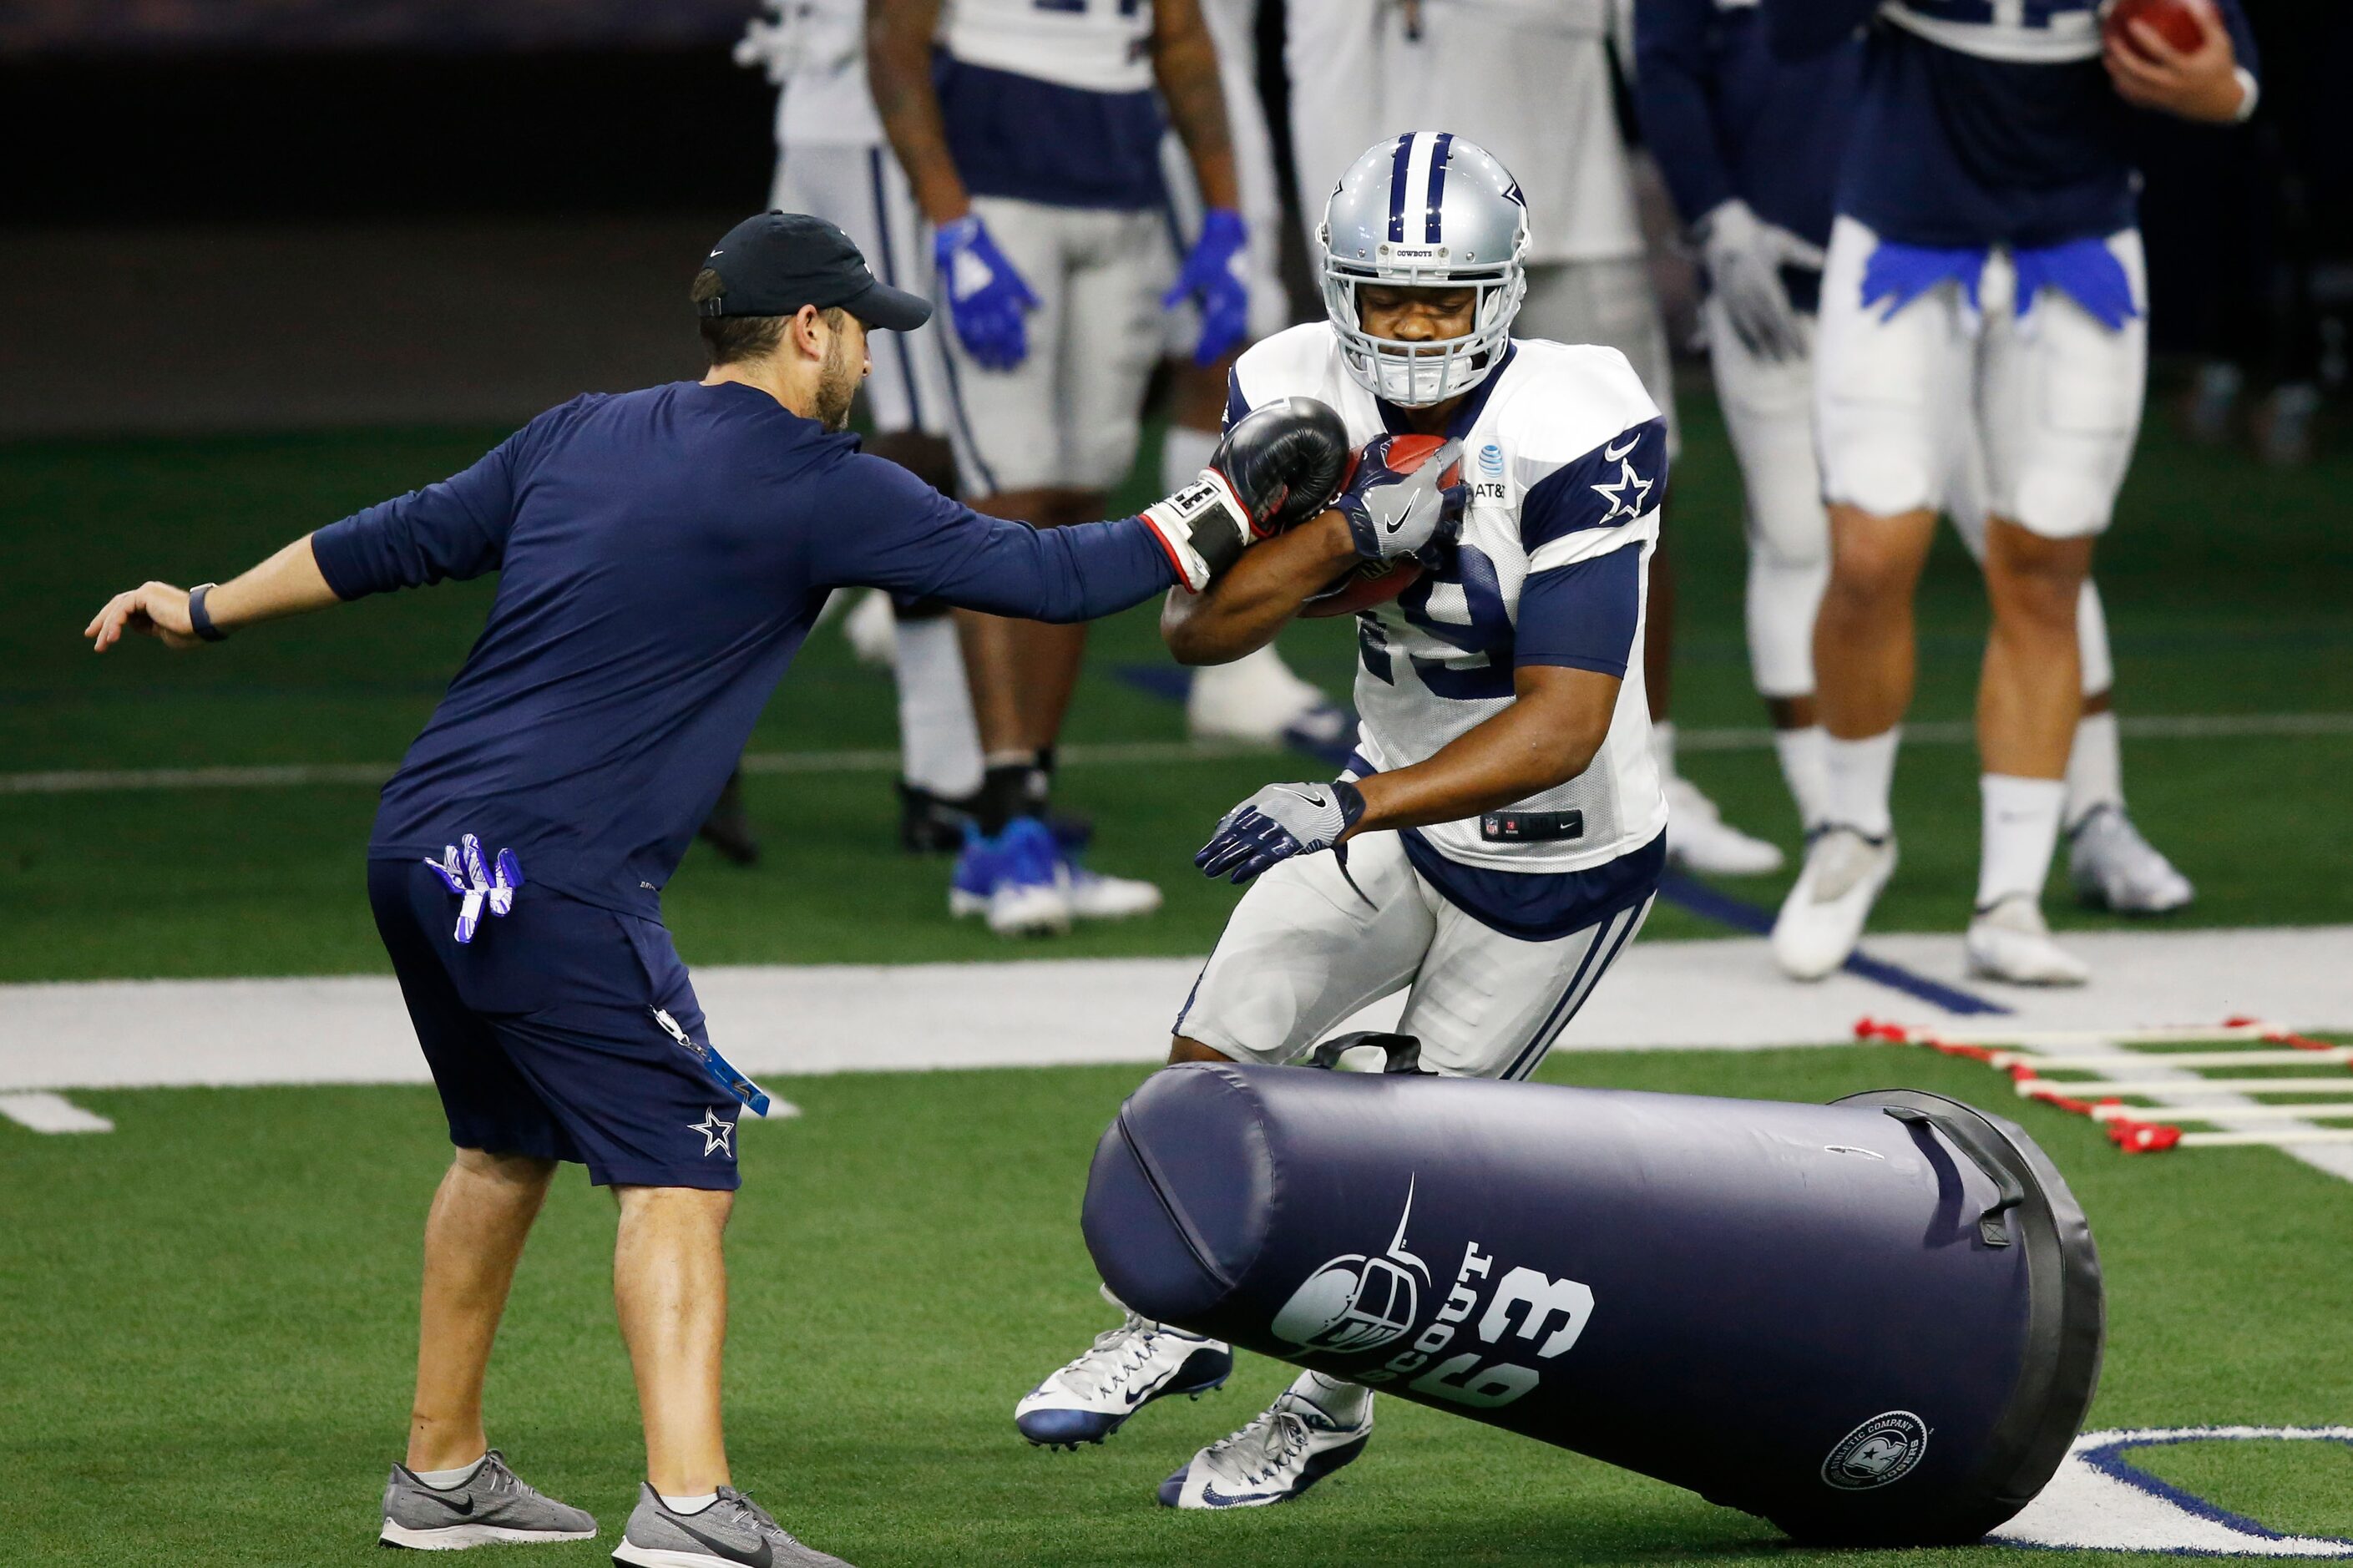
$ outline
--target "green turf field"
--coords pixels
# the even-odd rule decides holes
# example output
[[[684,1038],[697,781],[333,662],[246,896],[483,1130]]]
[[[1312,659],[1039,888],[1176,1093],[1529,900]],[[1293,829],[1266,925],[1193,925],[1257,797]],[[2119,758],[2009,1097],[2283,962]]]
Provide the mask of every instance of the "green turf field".
[[[465,465],[501,433],[464,430],[0,446],[1,772],[392,761],[418,728],[479,625],[490,584],[448,585],[249,633],[230,647],[174,658],[148,644],[93,660],[77,634],[109,593],[152,574],[184,583],[230,574],[302,530]],[[373,790],[348,784],[292,789],[0,795],[0,980],[372,970],[381,962],[358,889]],[[2288,474],[2179,443],[2154,418],[2101,562],[2127,715],[2353,712],[2353,531],[2346,527],[2353,458]],[[945,868],[893,855],[887,774],[871,771],[755,776],[748,787],[770,858],[751,873],[691,855],[667,907],[692,962],[875,961],[1004,956],[1003,944],[942,914]],[[2128,742],[2127,785],[2145,828],[2200,884],[2196,924],[2313,923],[2353,920],[2353,819],[2341,808],[2353,735]],[[1171,895],[1163,914],[1023,953],[1185,953],[1208,948],[1234,894],[1195,879],[1188,856],[1228,804],[1305,763],[1271,756],[1069,768],[1062,794],[1101,823],[1100,866],[1160,880]],[[1687,728],[1757,725],[1738,616],[1743,563],[1736,485],[1712,404],[1692,395],[1673,518],[1683,583],[1677,715]],[[1905,864],[1877,915],[1881,929],[1958,929],[1973,888],[1978,809],[1970,748],[1947,744],[1907,752],[1896,782]],[[888,677],[856,666],[829,630],[815,637],[752,742],[761,752],[887,749],[895,736]],[[1947,539],[1923,596],[1922,721],[1966,719],[1981,642],[1983,596],[1965,554]],[[1119,680],[1118,666],[1164,662],[1147,609],[1103,625],[1069,733],[1074,742],[1180,741],[1181,714]],[[1795,847],[1797,827],[1767,750],[1689,753],[1685,764],[1737,822]],[[1346,626],[1295,626],[1284,647],[1331,690],[1345,690],[1354,650]],[[1662,906],[1649,927],[1653,936],[1704,935],[1717,929]],[[1770,880],[1731,889],[1769,904],[1781,889]]]
[[[1241,1424],[1284,1380],[1274,1363],[1247,1357],[1223,1394],[1154,1407],[1104,1447],[1067,1456],[1026,1448],[1010,1429],[1013,1399],[1106,1324],[1073,1218],[1092,1144],[1137,1074],[1113,1067],[780,1080],[804,1117],[744,1131],[745,1185],[732,1233],[731,1439],[737,1476],[801,1534],[867,1568],[924,1564],[1146,1565],[1606,1564],[1961,1563],[1966,1552],[1810,1553],[1786,1547],[1770,1528],[1678,1490],[1458,1419],[1387,1400],[1367,1456],[1296,1506],[1235,1516],[1178,1516],[1153,1505],[1151,1488],[1200,1445]],[[84,1566],[353,1562],[373,1541],[377,1489],[404,1436],[420,1221],[445,1153],[437,1104],[423,1088],[86,1092],[76,1099],[116,1121],[111,1137],[41,1137],[0,1121],[0,1311],[8,1350],[0,1359],[0,1563]],[[2016,1113],[2064,1170],[2094,1223],[2109,1289],[2110,1340],[2094,1426],[2341,1423],[2353,1406],[2345,1282],[2353,1276],[2353,1188],[2264,1150],[2124,1158],[2086,1122],[2031,1105]],[[630,1384],[608,1305],[609,1204],[573,1173],[560,1181],[520,1276],[491,1387],[492,1435],[533,1481],[601,1515],[608,1552],[640,1472]],[[1849,1050],[1556,1056],[1546,1076],[1597,1085],[1822,1100],[1900,1079],[1967,1098],[1987,1093],[1984,1069],[1918,1053]],[[2168,1477],[2277,1525],[2353,1536],[2353,1461],[2337,1446],[2203,1444],[2149,1461]],[[603,1552],[582,1546],[490,1551],[487,1561],[589,1564]]]

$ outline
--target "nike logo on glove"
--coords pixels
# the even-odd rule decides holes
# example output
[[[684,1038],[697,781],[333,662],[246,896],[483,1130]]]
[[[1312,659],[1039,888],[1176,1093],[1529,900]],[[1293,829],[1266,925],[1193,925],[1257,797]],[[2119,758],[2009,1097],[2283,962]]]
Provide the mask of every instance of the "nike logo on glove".
[[[1329,803],[1326,799],[1296,791],[1292,791],[1295,795],[1314,807],[1320,809],[1324,808]]]

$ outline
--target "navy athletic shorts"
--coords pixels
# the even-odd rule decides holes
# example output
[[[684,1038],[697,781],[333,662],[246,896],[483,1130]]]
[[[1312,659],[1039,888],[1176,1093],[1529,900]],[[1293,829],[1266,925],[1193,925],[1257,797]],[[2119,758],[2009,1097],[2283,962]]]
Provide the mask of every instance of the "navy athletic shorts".
[[[662,1010],[693,1040],[708,1044],[705,1019],[668,932],[659,922],[585,903],[539,885],[522,886],[505,917],[484,915],[470,944],[453,940],[459,901],[421,860],[370,860],[369,899],[458,1147],[583,1163],[594,1184],[734,1189],[739,1185],[735,1131],[741,1107],[662,1026],[654,1013]]]

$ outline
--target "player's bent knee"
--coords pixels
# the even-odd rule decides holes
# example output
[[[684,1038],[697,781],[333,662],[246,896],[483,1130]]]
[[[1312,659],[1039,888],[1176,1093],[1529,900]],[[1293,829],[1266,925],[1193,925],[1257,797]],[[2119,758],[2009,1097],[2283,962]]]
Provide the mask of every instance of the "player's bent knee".
[[[1167,1062],[1169,1066],[1190,1062],[1233,1062],[1235,1058],[1199,1041],[1182,1036],[1173,1036]]]

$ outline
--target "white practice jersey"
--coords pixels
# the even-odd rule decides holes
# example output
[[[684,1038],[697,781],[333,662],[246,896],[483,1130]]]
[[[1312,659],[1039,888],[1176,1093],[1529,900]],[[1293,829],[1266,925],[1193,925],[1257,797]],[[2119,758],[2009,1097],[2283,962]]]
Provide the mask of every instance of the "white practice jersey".
[[[1599,638],[1623,662],[1623,682],[1608,737],[1588,770],[1568,783],[1505,808],[1508,813],[1581,814],[1581,831],[1541,841],[1512,840],[1473,818],[1418,830],[1445,858],[1471,866],[1533,872],[1586,870],[1644,846],[1664,828],[1668,810],[1652,757],[1641,662],[1641,606],[1667,480],[1665,422],[1624,356],[1613,349],[1521,340],[1453,417],[1472,497],[1454,559],[1390,603],[1358,615],[1359,668],[1355,688],[1362,759],[1384,772],[1419,763],[1511,704],[1517,662],[1605,668],[1581,651]],[[1289,395],[1314,397],[1338,410],[1356,446],[1388,430],[1380,405],[1347,374],[1328,321],[1293,327],[1248,350],[1235,370],[1227,417]],[[1632,584],[1631,614],[1608,635],[1577,621],[1604,583],[1615,584],[1614,606]]]
[[[1150,0],[944,0],[941,36],[949,53],[957,60],[1094,92],[1133,92],[1154,86],[1150,45],[1155,18]]]
[[[739,64],[762,67],[780,90],[775,130],[779,149],[815,146],[878,147],[886,141],[869,88],[864,51],[865,0],[770,0],[766,15],[754,21],[735,52]]]

